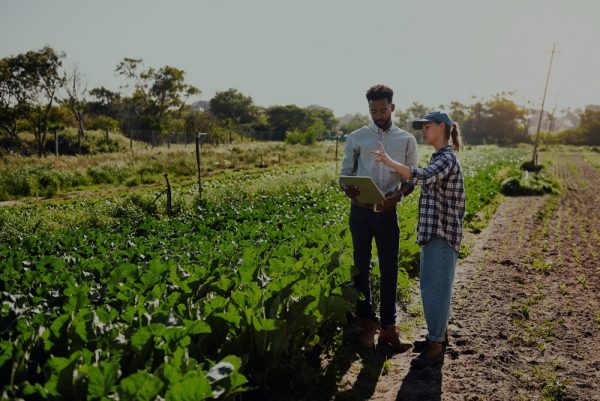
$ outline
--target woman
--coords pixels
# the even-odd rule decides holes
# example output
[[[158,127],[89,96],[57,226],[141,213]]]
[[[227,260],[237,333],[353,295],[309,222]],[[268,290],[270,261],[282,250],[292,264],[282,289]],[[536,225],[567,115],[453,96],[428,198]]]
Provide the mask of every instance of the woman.
[[[428,329],[428,333],[425,350],[411,362],[413,367],[418,368],[435,365],[443,361],[445,335],[448,321],[456,263],[462,237],[462,223],[465,211],[465,197],[464,184],[461,168],[453,151],[460,151],[461,139],[457,124],[444,112],[430,112],[421,119],[413,121],[413,129],[422,129],[424,141],[435,148],[429,164],[422,169],[402,164],[391,159],[381,143],[379,149],[375,154],[377,162],[383,163],[414,183],[422,186],[419,204],[419,215],[417,233],[417,241],[421,245],[420,272],[420,285],[425,317]]]

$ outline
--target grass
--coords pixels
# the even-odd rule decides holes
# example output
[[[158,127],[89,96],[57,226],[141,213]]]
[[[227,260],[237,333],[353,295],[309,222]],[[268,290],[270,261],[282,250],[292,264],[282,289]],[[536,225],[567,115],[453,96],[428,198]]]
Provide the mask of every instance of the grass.
[[[533,377],[541,382],[541,399],[545,401],[558,401],[563,399],[566,394],[567,386],[572,383],[571,379],[562,380],[558,378],[557,371],[561,367],[555,362],[548,362],[535,367],[532,370]]]
[[[58,156],[50,155],[44,158],[11,156],[0,157],[0,200],[11,200],[32,197],[51,197],[71,191],[88,188],[98,185],[102,186],[99,190],[115,186],[131,187],[143,184],[162,183],[164,179],[162,174],[167,173],[172,179],[194,181],[197,175],[197,165],[194,146],[172,145],[170,149],[165,146],[154,148],[142,148],[137,145],[131,150],[84,156]],[[297,165],[312,165],[316,163],[328,163],[332,177],[335,173],[335,142],[328,141],[309,146],[297,145],[289,145],[279,142],[255,142],[239,145],[203,146],[201,153],[202,170],[204,175],[209,175],[227,171],[245,170],[255,168],[260,165],[269,167]],[[341,159],[341,151],[337,158]]]

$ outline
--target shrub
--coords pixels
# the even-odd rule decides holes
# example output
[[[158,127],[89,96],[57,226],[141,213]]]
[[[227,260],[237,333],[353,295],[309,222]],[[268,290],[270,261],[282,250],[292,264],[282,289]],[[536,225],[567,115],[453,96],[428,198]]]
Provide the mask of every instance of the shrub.
[[[530,172],[538,172],[542,170],[543,169],[543,165],[540,164],[536,165],[531,161],[527,161],[521,164],[521,169]]]
[[[556,185],[545,176],[541,175],[537,177],[531,178],[527,176],[523,177],[511,177],[504,180],[501,184],[501,191],[504,195],[511,196],[532,196],[548,194],[556,192]]]

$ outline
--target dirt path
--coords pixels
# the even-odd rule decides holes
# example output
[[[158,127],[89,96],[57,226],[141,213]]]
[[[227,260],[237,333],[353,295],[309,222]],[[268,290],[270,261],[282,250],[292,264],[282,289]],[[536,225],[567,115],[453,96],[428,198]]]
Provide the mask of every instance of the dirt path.
[[[600,228],[600,172],[592,167],[578,154],[559,154],[553,160],[553,173],[563,182],[564,188],[560,196],[509,198],[501,205],[487,229],[478,237],[469,257],[459,262],[450,325],[450,345],[442,368],[410,369],[410,361],[416,354],[410,352],[394,355],[383,350],[363,351],[351,346],[330,361],[328,374],[338,385],[329,399],[347,400],[600,400]],[[425,332],[422,322],[417,337]]]

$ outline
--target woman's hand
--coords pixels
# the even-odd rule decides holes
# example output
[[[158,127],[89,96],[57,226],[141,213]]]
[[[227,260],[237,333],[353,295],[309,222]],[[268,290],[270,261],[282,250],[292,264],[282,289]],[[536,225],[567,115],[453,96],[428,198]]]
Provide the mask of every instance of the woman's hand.
[[[411,177],[411,171],[409,167],[399,162],[393,160],[387,153],[384,148],[382,143],[380,141],[379,146],[379,150],[375,152],[371,152],[375,155],[375,161],[379,163],[383,163],[396,171],[403,177],[407,179]]]
[[[387,153],[382,143],[380,141],[379,146],[379,150],[375,152],[371,152],[375,155],[375,160],[376,162],[385,164],[392,167],[393,161]]]

